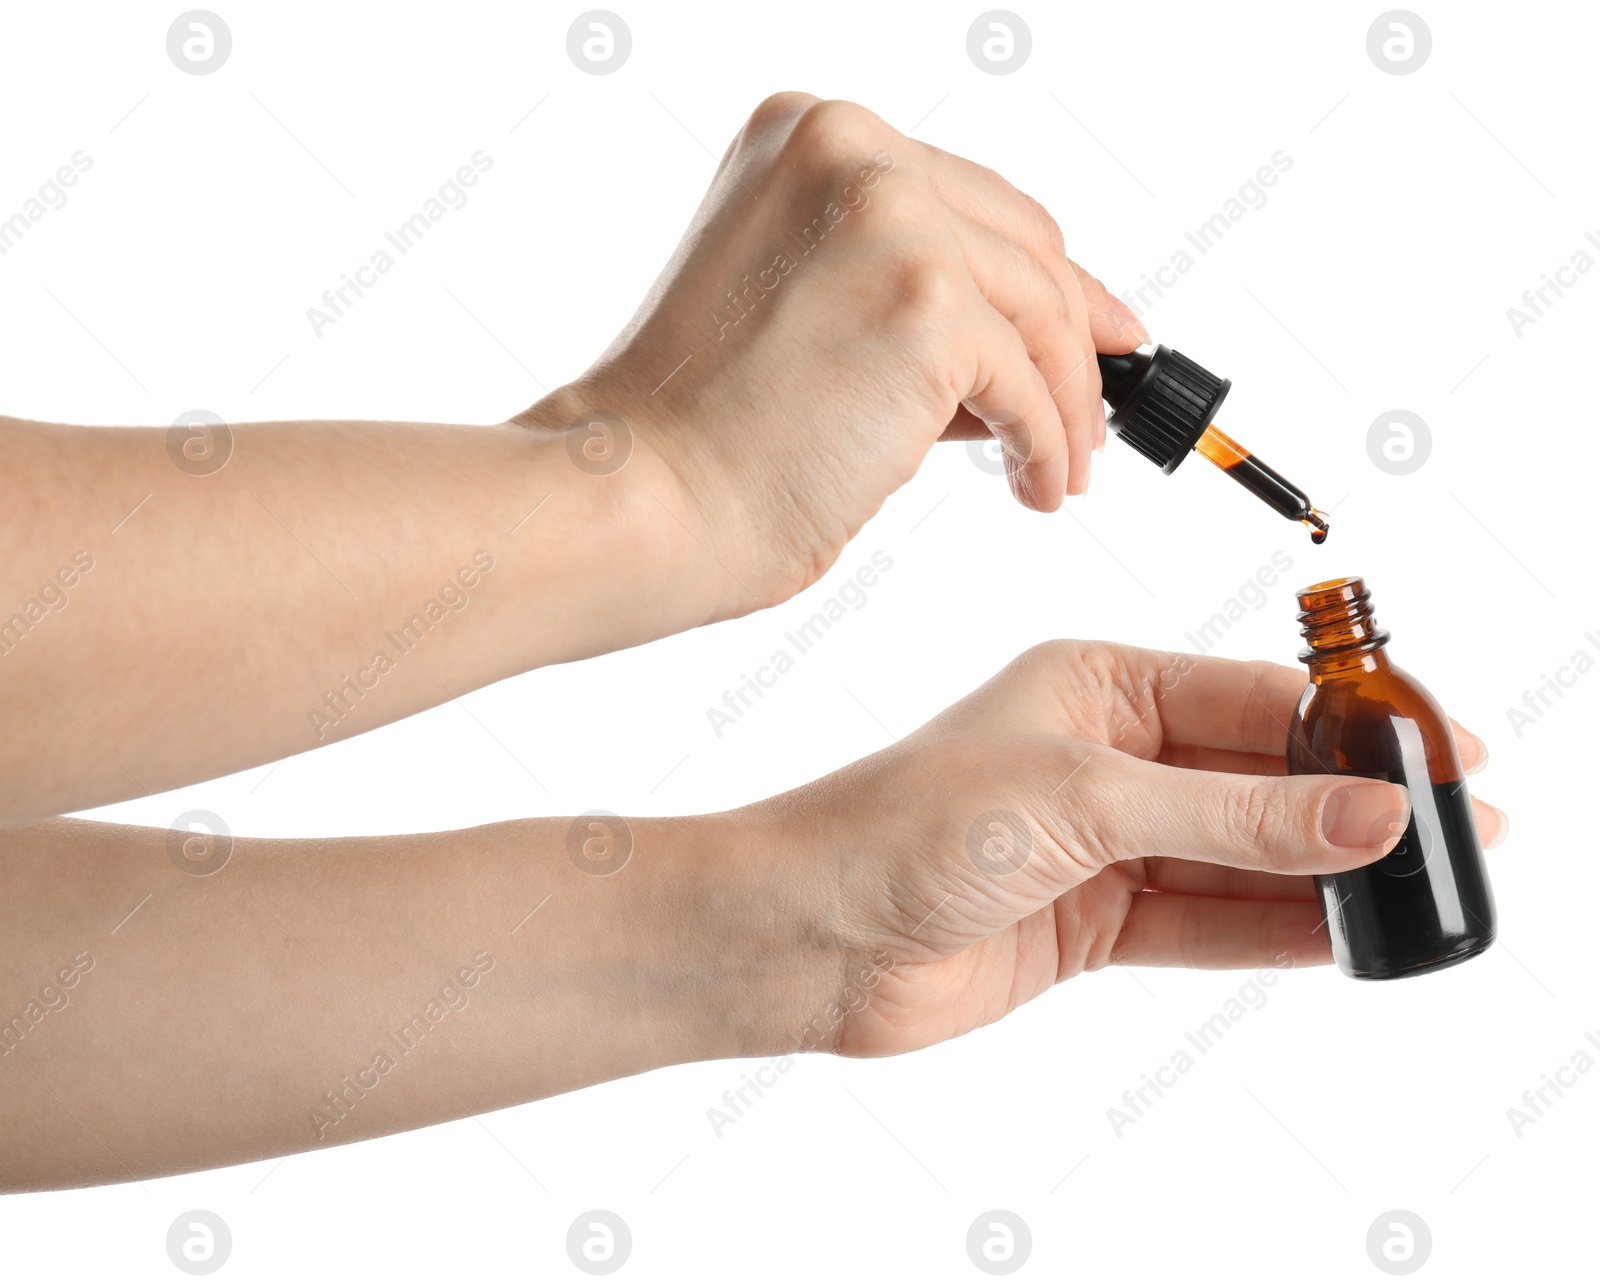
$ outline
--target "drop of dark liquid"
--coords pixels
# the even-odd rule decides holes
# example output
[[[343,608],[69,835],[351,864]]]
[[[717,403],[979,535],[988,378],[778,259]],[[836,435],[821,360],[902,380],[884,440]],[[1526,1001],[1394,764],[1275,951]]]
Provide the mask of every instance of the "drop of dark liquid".
[[[1321,545],[1326,541],[1329,529],[1327,517],[1314,509],[1309,509],[1301,521],[1307,526],[1314,544]]]
[[[1321,528],[1313,528],[1311,531],[1311,537],[1313,544],[1320,545],[1324,543],[1328,536],[1328,530],[1325,526]]]

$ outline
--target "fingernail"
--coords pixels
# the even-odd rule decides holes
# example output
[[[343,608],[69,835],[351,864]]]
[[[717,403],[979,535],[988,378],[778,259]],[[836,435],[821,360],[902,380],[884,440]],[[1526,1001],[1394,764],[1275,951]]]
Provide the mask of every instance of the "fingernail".
[[[1138,317],[1126,303],[1116,296],[1108,294],[1107,298],[1111,307],[1123,321],[1124,325],[1120,329],[1130,331],[1142,341],[1148,341],[1150,337],[1148,332]]]
[[[1367,781],[1334,789],[1326,798],[1321,816],[1321,831],[1327,842],[1340,847],[1364,848],[1382,844],[1388,846],[1404,832],[1409,815],[1409,794],[1403,786],[1380,781]]]
[[[1489,758],[1489,751],[1485,742],[1474,733],[1468,732],[1476,744],[1476,758],[1472,767],[1465,770],[1468,775],[1475,775],[1485,767]]]
[[[1511,825],[1509,817],[1504,811],[1492,805],[1488,806],[1497,817],[1497,827],[1494,838],[1483,846],[1487,848],[1496,848],[1503,844],[1508,837]]]

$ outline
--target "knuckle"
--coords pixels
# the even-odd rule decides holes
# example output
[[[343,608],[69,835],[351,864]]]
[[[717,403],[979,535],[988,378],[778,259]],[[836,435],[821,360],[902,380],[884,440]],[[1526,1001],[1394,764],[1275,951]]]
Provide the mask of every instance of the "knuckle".
[[[1062,759],[1064,778],[1054,793],[1054,814],[1059,824],[1058,841],[1067,857],[1084,866],[1100,868],[1132,855],[1124,852],[1126,793],[1118,755],[1107,748],[1091,742],[1076,742]]]
[[[1086,650],[1095,647],[1093,643],[1084,643],[1076,640],[1054,639],[1035,644],[1020,655],[1013,664],[1024,674],[1048,679],[1059,675],[1078,663]]]
[[[1066,253],[1064,235],[1059,223],[1043,204],[1027,193],[1022,193],[1025,202],[1032,213],[1037,233],[1042,245],[1054,256],[1064,263],[1071,264]]]
[[[868,144],[873,116],[864,108],[843,100],[814,100],[796,116],[785,144],[788,159],[810,169],[831,173],[873,150]]]
[[[765,97],[751,113],[747,121],[746,132],[753,135],[765,133],[775,128],[786,124],[820,101],[815,95],[797,91],[781,91]]]
[[[1076,643],[1072,650],[1073,659],[1083,663],[1094,673],[1104,677],[1120,690],[1126,690],[1132,687],[1136,668],[1135,661],[1137,653],[1121,645],[1103,640],[1090,640]]]
[[[965,292],[966,283],[947,261],[935,254],[911,253],[904,256],[891,275],[889,311],[897,321],[917,329],[927,325],[948,324],[966,305]]]
[[[1092,293],[1096,292],[1109,298],[1110,292],[1100,278],[1066,255],[1063,250],[1063,257],[1068,266],[1072,269],[1081,289],[1086,297]]]
[[[1236,837],[1245,848],[1256,855],[1261,865],[1271,865],[1273,853],[1290,831],[1292,819],[1288,799],[1275,783],[1265,778],[1238,783],[1224,797],[1224,823],[1228,832]]]
[[[1085,355],[1084,369],[1087,376],[1087,387],[1086,391],[1091,401],[1091,408],[1099,406],[1103,399],[1103,382],[1098,362],[1093,359],[1093,352]]]

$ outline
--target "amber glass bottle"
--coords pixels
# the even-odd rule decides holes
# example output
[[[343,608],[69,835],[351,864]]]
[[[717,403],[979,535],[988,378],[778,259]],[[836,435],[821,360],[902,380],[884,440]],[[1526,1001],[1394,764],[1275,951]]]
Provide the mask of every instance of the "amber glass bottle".
[[[1317,877],[1336,961],[1346,975],[1367,980],[1405,977],[1451,966],[1483,952],[1495,939],[1495,908],[1461,765],[1448,719],[1429,692],[1387,658],[1388,633],[1375,625],[1369,593],[1360,578],[1322,582],[1298,591],[1299,619],[1307,645],[1299,654],[1311,673],[1287,742],[1288,770],[1291,774],[1324,773],[1358,775],[1404,784],[1410,792],[1411,817],[1401,842],[1380,861],[1354,871]],[[1373,842],[1389,836],[1382,826]]]

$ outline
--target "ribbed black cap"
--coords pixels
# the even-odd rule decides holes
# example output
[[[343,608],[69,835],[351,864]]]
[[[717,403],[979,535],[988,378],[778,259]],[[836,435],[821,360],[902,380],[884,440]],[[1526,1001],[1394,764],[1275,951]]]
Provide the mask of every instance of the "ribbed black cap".
[[[1178,352],[1163,345],[1146,345],[1128,354],[1098,356],[1105,398],[1114,410],[1107,425],[1131,446],[1170,474],[1181,464],[1213,419],[1232,382],[1215,375]]]

